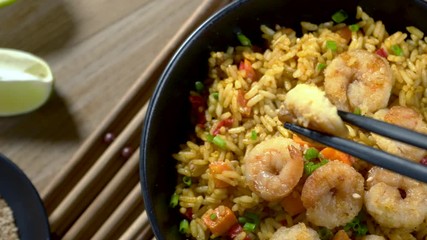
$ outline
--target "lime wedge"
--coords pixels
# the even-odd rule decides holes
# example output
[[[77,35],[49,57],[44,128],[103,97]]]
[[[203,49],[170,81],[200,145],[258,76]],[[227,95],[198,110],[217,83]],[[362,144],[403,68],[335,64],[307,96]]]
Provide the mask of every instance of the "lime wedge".
[[[38,57],[29,53],[17,50],[0,48],[0,116],[11,116],[26,113],[35,110],[44,104],[48,99],[51,94],[53,87],[53,78],[51,70],[47,63],[45,61]]]
[[[10,5],[14,3],[15,2],[17,1],[15,0],[0,0],[0,7],[2,7]]]

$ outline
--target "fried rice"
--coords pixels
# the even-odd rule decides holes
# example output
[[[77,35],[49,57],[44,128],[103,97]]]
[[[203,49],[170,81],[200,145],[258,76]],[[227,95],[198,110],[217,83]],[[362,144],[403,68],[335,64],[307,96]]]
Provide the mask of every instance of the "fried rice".
[[[366,231],[360,236],[353,229],[343,226],[330,229],[317,226],[307,220],[306,211],[291,214],[285,210],[280,201],[267,201],[249,188],[245,173],[245,156],[260,143],[278,136],[292,139],[294,134],[283,127],[283,122],[280,118],[280,109],[288,91],[302,83],[316,85],[319,89],[324,90],[324,69],[341,53],[361,49],[374,53],[386,59],[390,66],[393,78],[392,92],[388,106],[398,105],[415,109],[422,114],[424,122],[427,117],[427,39],[422,31],[413,26],[408,26],[405,32],[388,33],[382,21],[373,19],[358,6],[354,25],[330,21],[319,24],[301,22],[302,36],[298,36],[295,30],[282,26],[260,26],[262,36],[268,43],[267,49],[261,50],[251,46],[230,47],[223,52],[212,52],[208,60],[209,68],[208,78],[197,90],[190,93],[196,125],[194,133],[173,157],[176,161],[176,169],[179,177],[174,196],[179,200],[174,204],[189,225],[181,229],[184,235],[197,239],[207,239],[215,237],[222,239],[270,239],[277,230],[283,226],[289,227],[302,223],[318,232],[322,239],[331,239],[339,230],[344,229],[350,237],[360,239],[368,235],[376,235],[391,239],[427,239],[427,220],[413,229],[383,227],[363,208],[360,213],[363,217],[360,224],[366,226]],[[237,221],[226,233],[214,234],[204,218],[207,212],[226,206],[236,217]],[[376,141],[370,133],[347,125],[350,139],[377,148]],[[371,165],[361,160],[354,159],[353,168],[357,170],[365,177]],[[249,213],[258,217],[251,229],[244,228],[244,217]],[[302,183],[296,186],[292,194],[301,193]],[[322,231],[328,232],[325,237]],[[369,116],[373,114],[365,112]]]

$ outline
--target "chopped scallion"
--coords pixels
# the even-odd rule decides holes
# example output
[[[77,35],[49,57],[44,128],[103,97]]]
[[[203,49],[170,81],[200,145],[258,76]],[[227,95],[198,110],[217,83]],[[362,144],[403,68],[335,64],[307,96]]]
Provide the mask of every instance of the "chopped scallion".
[[[253,232],[255,230],[256,226],[256,224],[248,222],[246,222],[243,227],[244,230],[249,232]]]
[[[217,217],[218,216],[214,213],[213,212],[210,216],[211,221],[212,220],[215,220]]]
[[[357,115],[361,115],[361,109],[357,107],[355,108],[353,113]]]
[[[356,236],[365,236],[368,231],[367,227],[363,222],[363,215],[361,214],[357,216],[351,221],[344,226],[344,230],[347,231],[351,230],[356,233]]]
[[[332,51],[336,51],[337,49],[337,44],[336,42],[331,40],[327,40],[326,43],[326,48],[330,49]]]
[[[249,221],[248,220],[248,219],[244,217],[238,217],[238,222],[243,224]]]
[[[316,148],[308,148],[305,153],[304,156],[305,159],[307,160],[311,160],[317,158],[318,158],[319,152]]]
[[[320,71],[326,68],[326,64],[324,63],[318,63],[317,68],[318,71]]]
[[[246,212],[244,215],[245,218],[250,220],[250,222],[257,224],[261,223],[260,222],[260,218],[257,214],[250,212]]]
[[[204,89],[204,84],[200,81],[196,81],[195,84],[195,88],[197,92],[202,92]]]
[[[187,234],[189,231],[189,224],[188,220],[184,219],[180,222],[179,229],[180,233],[185,234]]]
[[[399,56],[403,56],[403,51],[402,49],[399,45],[395,44],[397,45],[393,45],[392,44],[391,49],[395,55]]]
[[[256,140],[258,135],[256,134],[258,133],[254,130],[252,130],[251,133],[251,138],[252,140]]]
[[[217,92],[213,92],[215,93],[212,93],[213,98],[217,100],[219,99],[219,93]]]
[[[214,136],[212,134],[208,134],[207,133],[206,138],[208,142],[213,142],[213,140]]]
[[[334,22],[339,23],[343,22],[344,21],[348,18],[348,14],[343,10],[342,9],[338,11],[332,15],[332,18]]]
[[[312,174],[315,170],[324,165],[329,161],[325,159],[324,159],[317,163],[315,163],[310,161],[306,161],[304,165],[304,173],[308,176]]]
[[[223,139],[219,136],[218,135],[216,136],[212,139],[212,142],[216,145],[221,148],[225,148],[226,147],[226,143],[224,139]]]
[[[328,240],[332,239],[333,235],[332,231],[330,229],[323,227],[318,230],[319,236],[321,240]]]
[[[249,38],[247,38],[244,34],[240,33],[238,33],[237,36],[238,39],[243,46],[251,46],[251,42]]]
[[[171,198],[170,203],[170,207],[174,208],[175,207],[178,205],[179,199],[179,195],[176,193],[174,193]]]
[[[349,29],[353,32],[357,32],[360,28],[361,27],[357,24],[351,24],[353,25],[349,25]]]
[[[184,176],[183,179],[183,183],[188,186],[191,186],[192,182],[192,178],[187,176]]]

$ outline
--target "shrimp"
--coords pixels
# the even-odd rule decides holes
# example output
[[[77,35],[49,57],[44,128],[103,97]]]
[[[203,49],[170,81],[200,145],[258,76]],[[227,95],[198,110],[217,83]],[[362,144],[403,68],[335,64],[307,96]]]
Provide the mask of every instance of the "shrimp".
[[[284,103],[285,112],[291,116],[292,121],[297,123],[305,127],[308,127],[331,134],[346,137],[348,133],[348,130],[341,118],[338,116],[337,109],[325,95],[325,93],[317,87],[313,85],[303,84],[299,84],[289,91],[286,95]]]
[[[356,171],[353,167],[339,161],[331,161],[314,171],[307,179],[303,187],[301,197],[304,206],[307,210],[306,215],[308,220],[314,224],[332,229],[338,226],[342,226],[351,221],[358,214],[362,207],[363,203],[364,183],[364,179],[361,174]]]
[[[378,111],[374,114],[374,118],[393,124],[416,131],[422,133],[427,134],[427,124],[423,120],[423,118],[421,114],[411,108],[399,106],[394,106],[389,109],[382,109]],[[376,134],[372,134],[375,140],[377,145],[383,150],[392,154],[394,154],[404,158],[407,158],[412,161],[418,162],[427,154],[426,150],[386,138]]]
[[[427,185],[379,167],[373,167],[368,171],[367,190],[365,194],[365,206],[369,214],[383,227],[413,229],[422,223],[427,216]]]
[[[281,227],[277,230],[276,231],[271,238],[271,240],[320,240],[318,233],[314,230],[308,227],[303,223],[297,223],[299,224],[293,226],[289,228],[285,227]]]
[[[331,101],[339,110],[348,111],[353,111],[358,108],[364,113],[368,112],[372,113],[379,109],[386,107],[390,98],[393,82],[392,71],[387,61],[376,54],[363,50],[354,50],[356,51],[345,52],[334,58],[325,70],[325,91],[327,96]]]
[[[299,147],[299,145],[292,140],[281,137],[276,137],[264,141],[257,145],[244,157],[245,167],[245,175],[249,188],[265,200],[270,201],[278,200],[290,194],[293,188],[295,187],[302,176],[304,164],[303,161],[302,152]]]

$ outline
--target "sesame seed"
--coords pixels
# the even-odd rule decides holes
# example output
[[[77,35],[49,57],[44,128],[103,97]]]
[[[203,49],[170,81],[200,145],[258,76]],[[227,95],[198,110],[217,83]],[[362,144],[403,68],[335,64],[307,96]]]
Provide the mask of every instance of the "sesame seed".
[[[356,193],[354,193],[353,192],[352,197],[356,199],[360,199],[361,197],[362,196]]]
[[[373,180],[373,177],[367,177],[369,178],[365,181],[370,182]]]

